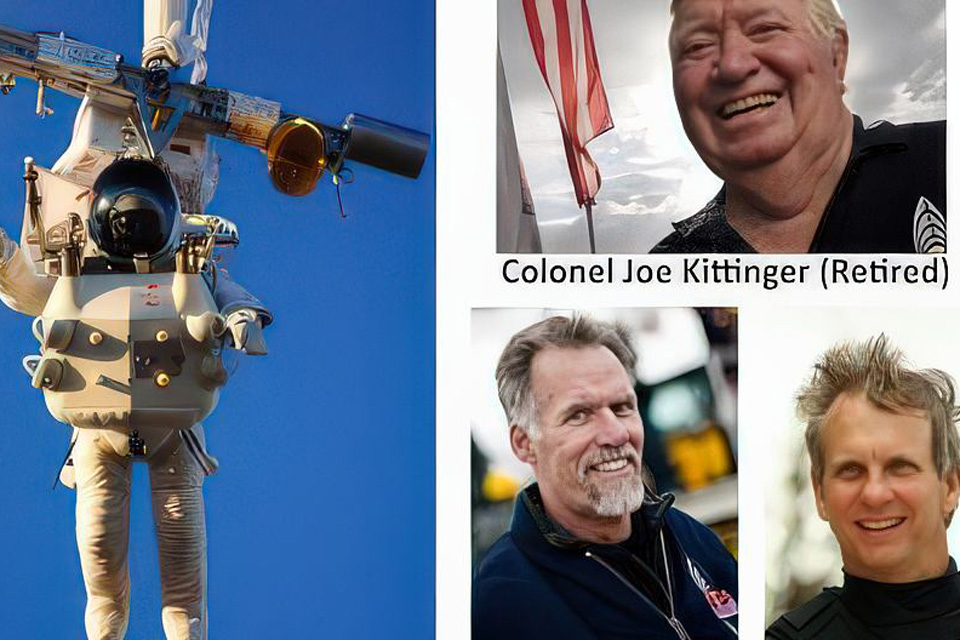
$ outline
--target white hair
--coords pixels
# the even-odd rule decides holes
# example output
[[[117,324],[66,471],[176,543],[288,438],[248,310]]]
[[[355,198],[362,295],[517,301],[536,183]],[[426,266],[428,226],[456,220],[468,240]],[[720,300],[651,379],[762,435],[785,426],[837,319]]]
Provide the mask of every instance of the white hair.
[[[808,7],[808,13],[813,30],[816,35],[826,38],[832,38],[840,29],[845,28],[845,23],[836,0],[806,0]],[[670,7],[671,16],[675,12],[676,6],[683,0],[672,0]]]
[[[832,38],[840,29],[845,28],[845,23],[836,0],[807,0],[808,4],[808,9],[812,27],[817,35],[827,38]]]

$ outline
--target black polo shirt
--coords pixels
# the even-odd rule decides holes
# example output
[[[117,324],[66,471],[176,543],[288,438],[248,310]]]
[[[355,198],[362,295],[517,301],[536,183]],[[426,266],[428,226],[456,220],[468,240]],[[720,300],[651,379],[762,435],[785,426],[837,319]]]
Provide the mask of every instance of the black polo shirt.
[[[860,118],[855,116],[851,155],[838,186],[824,214],[808,252],[814,253],[934,253],[946,250],[946,121],[896,125],[883,121],[865,128]],[[725,189],[695,216],[674,223],[675,231],[655,246],[651,253],[756,253],[755,249],[747,243],[727,221]]]

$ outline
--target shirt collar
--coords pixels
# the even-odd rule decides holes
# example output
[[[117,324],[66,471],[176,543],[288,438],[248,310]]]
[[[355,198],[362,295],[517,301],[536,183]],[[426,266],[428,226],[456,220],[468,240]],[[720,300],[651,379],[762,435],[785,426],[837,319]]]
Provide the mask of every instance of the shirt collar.
[[[899,625],[939,618],[960,609],[960,577],[955,561],[950,557],[946,573],[941,577],[909,583],[894,584],[878,582],[857,577],[844,573],[844,583],[840,597],[842,602],[857,618],[870,627]]]
[[[553,546],[570,549],[582,548],[594,544],[578,538],[554,520],[546,513],[538,485],[535,482],[522,491],[518,499],[536,525],[543,538]],[[632,532],[643,531],[652,537],[658,535],[664,524],[665,516],[675,500],[673,494],[667,493],[662,495],[645,496],[643,505],[631,515],[632,525]]]
[[[852,142],[851,157],[848,166],[853,162],[873,156],[904,151],[909,149],[907,129],[893,125],[887,121],[879,120],[872,123],[869,127],[865,127],[862,119],[854,114],[853,144]]]

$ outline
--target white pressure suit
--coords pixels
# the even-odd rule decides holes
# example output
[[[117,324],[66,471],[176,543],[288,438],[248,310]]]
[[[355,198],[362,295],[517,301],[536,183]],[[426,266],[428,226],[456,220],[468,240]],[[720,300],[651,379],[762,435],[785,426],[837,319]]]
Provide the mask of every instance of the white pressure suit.
[[[132,459],[127,455],[128,435],[113,431],[96,429],[76,429],[72,458],[77,490],[76,514],[78,547],[87,595],[85,622],[87,638],[101,640],[121,640],[126,632],[129,609],[130,586],[127,562]],[[206,548],[202,484],[206,472],[187,438],[196,436],[202,446],[202,432],[199,425],[180,440],[174,435],[148,458],[153,513],[159,556],[163,629],[168,640],[202,640],[206,638]]]
[[[77,540],[87,597],[85,624],[87,637],[92,640],[122,640],[128,627],[130,588],[128,565],[129,506],[132,469],[131,438],[138,433],[122,429],[95,428],[98,423],[73,429],[71,448],[60,474],[61,482],[76,489]],[[204,477],[216,471],[217,461],[206,453],[203,426],[194,423],[190,428],[145,430],[140,434],[147,453],[139,458],[148,464],[159,559],[163,629],[167,640],[205,640],[207,636],[206,593],[206,544],[202,486]],[[162,62],[177,68],[195,63],[191,83],[201,83],[206,72],[204,56],[213,0],[155,0],[145,3],[143,64]],[[70,176],[77,183],[92,182],[100,168],[128,152],[123,119],[87,95],[77,114],[72,142],[52,171],[55,177]],[[29,256],[0,229],[0,300],[13,309],[34,317],[42,316],[58,278],[41,275]],[[270,315],[257,300],[216,269],[206,281],[233,344],[251,354],[266,353],[259,329],[270,322]],[[177,184],[178,197],[188,212],[202,213],[217,184],[216,159],[204,141],[180,142],[197,147],[187,155],[171,152],[165,162]],[[85,382],[91,386],[101,383],[94,378]],[[192,28],[187,30],[192,5]]]
[[[131,475],[133,458],[129,455],[129,434],[108,429],[74,428],[70,455],[60,474],[62,483],[77,488],[76,518],[78,547],[87,595],[85,622],[87,637],[92,640],[118,640],[124,637],[128,623],[130,587],[127,563]],[[204,477],[216,471],[217,461],[206,453],[202,426],[198,424],[189,429],[145,433],[154,518],[159,554],[163,630],[168,640],[204,640],[207,636],[206,595],[206,545],[202,486]],[[35,317],[42,313],[55,278],[37,275],[21,249],[0,228],[0,299],[11,308]],[[268,324],[269,315],[255,299],[225,277],[220,277],[225,295],[214,295],[229,327],[258,316]]]

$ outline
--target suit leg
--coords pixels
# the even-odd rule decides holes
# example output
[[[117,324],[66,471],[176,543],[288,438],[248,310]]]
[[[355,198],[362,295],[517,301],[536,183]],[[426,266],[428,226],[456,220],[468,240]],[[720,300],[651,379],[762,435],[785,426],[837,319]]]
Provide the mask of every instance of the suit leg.
[[[204,508],[202,492],[204,473],[200,465],[183,443],[179,441],[169,453],[150,460],[150,478],[154,520],[158,543],[163,627],[167,640],[206,640],[206,549]]]
[[[87,597],[85,624],[88,640],[122,640],[128,626],[130,587],[127,561],[129,524],[129,509],[131,476],[130,461],[118,455],[97,430],[81,429],[73,452],[77,497],[76,510],[77,540]]]

